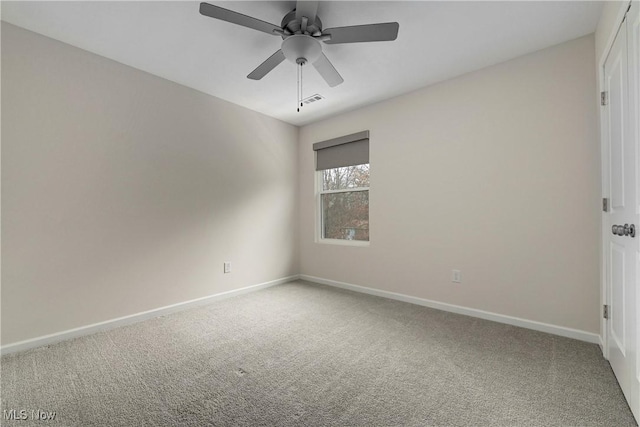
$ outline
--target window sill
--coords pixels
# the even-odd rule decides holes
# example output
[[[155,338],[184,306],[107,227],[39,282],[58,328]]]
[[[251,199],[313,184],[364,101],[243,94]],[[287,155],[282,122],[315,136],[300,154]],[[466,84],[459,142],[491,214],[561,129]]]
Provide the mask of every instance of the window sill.
[[[317,239],[315,243],[330,245],[346,246],[361,247],[370,247],[370,241],[353,240],[331,239]]]

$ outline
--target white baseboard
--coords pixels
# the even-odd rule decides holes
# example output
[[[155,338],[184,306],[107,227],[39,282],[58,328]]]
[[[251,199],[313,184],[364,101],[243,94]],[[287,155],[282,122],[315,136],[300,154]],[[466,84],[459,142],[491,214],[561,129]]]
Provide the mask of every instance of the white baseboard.
[[[484,319],[580,340],[604,346],[600,336],[593,333],[514,317],[430,300],[392,292],[306,275],[294,275],[267,282],[183,302],[102,322],[97,323],[10,344],[0,347],[0,354],[5,355],[55,343],[131,324],[236,296],[300,279],[326,285],[428,307],[441,310]]]
[[[377,296],[401,301],[445,311],[493,321],[543,332],[584,341],[595,344],[601,344],[600,336],[597,334],[575,329],[509,316],[485,311],[451,304],[434,301],[398,293],[371,288],[302,274],[299,278],[303,280],[336,287],[353,291]]]
[[[294,275],[275,280],[220,293],[158,308],[93,324],[30,339],[5,345],[0,348],[0,354],[5,355],[59,342],[62,341],[124,326],[157,317],[207,304],[216,301],[252,292],[299,279],[299,275]]]

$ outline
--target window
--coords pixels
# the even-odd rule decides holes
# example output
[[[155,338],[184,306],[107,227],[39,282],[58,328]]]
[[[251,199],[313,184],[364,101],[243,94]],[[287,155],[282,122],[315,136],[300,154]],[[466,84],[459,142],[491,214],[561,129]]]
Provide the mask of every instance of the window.
[[[369,242],[369,132],[365,131],[354,134],[314,144],[313,148],[316,152],[318,227],[319,240],[329,242],[334,241]]]
[[[319,197],[321,214],[321,239],[341,239],[346,240],[369,241],[369,164],[361,164],[352,166],[335,168],[319,171],[320,185]]]

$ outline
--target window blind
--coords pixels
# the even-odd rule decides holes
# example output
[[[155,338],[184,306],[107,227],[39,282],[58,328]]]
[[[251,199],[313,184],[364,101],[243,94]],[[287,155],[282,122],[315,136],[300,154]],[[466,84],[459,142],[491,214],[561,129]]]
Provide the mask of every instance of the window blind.
[[[320,142],[313,144],[313,150],[317,152],[316,157],[316,170],[321,170],[369,163],[369,130],[364,131]]]

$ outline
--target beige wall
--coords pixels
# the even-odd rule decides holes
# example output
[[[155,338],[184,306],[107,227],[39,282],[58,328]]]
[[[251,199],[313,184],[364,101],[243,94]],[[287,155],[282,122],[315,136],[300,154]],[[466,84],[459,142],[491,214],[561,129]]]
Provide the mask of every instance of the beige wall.
[[[2,345],[297,274],[297,128],[104,58],[2,22]],[[223,261],[232,261],[233,273],[223,274]]]
[[[300,273],[597,333],[599,329],[599,297],[600,167],[598,138],[594,39],[591,35],[528,55],[350,113],[303,127],[300,133]],[[371,243],[369,247],[336,246],[314,243],[314,158],[311,143],[367,129],[371,130],[371,179],[370,202]],[[462,269],[462,284],[451,284],[451,269]]]
[[[585,37],[334,118],[298,129],[292,126],[2,22],[2,345],[300,273],[598,333],[599,320],[599,173],[594,36]],[[313,142],[367,129],[371,130],[371,245],[363,249],[314,243]],[[462,269],[463,284],[454,285],[449,281],[452,268]],[[222,261],[232,261],[234,272],[224,276]]]

